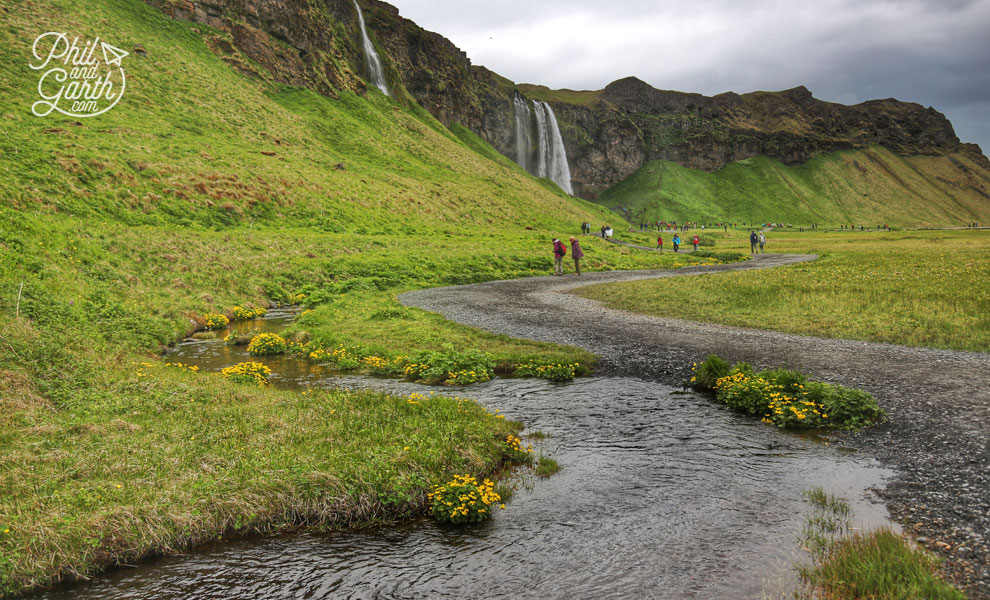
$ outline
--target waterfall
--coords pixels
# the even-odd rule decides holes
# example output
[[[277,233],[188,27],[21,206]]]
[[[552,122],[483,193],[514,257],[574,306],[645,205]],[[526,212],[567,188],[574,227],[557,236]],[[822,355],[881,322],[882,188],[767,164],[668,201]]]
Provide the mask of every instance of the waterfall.
[[[547,160],[549,151],[549,147],[547,143],[548,138],[546,125],[547,121],[543,103],[539,101],[534,101],[534,113],[536,122],[537,134],[537,149],[536,153],[537,161],[534,174],[539,177],[547,177]]]
[[[528,99],[516,93],[513,100],[515,151],[515,161],[530,173],[538,177],[550,178],[569,194],[573,196],[569,167],[562,139],[555,116],[548,103],[534,100],[531,111]],[[535,126],[535,150],[533,140],[534,124]],[[532,161],[534,153],[536,161]]]
[[[569,194],[573,195],[569,169],[566,155],[556,118],[548,103],[540,101],[534,101],[534,112],[536,116],[538,137],[537,176],[550,178]]]
[[[531,123],[531,115],[528,103],[524,98],[516,94],[513,100],[514,109],[516,162],[524,169],[528,170],[529,157],[531,153],[531,145],[530,134],[532,126]]]
[[[374,47],[367,34],[365,23],[361,9],[356,0],[353,1],[357,11],[368,69],[372,83],[386,95],[391,96],[387,86],[382,65],[379,57]]]

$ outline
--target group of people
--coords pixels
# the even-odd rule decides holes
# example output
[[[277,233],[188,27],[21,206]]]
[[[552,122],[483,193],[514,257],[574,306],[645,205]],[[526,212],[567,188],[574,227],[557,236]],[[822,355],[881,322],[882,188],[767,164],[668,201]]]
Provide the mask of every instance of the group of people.
[[[675,233],[671,241],[672,243],[674,252],[679,252],[681,241],[679,234]],[[699,235],[695,234],[692,239],[693,248],[696,252],[700,243]],[[663,238],[660,234],[657,239],[657,250],[662,252],[663,246]]]
[[[751,230],[750,234],[751,252],[754,255],[758,253],[763,255],[766,242],[766,238],[762,230],[758,233]],[[757,245],[759,249],[757,253]]]
[[[553,238],[554,263],[555,275],[563,275],[563,259],[567,253],[567,247],[559,238]],[[581,276],[580,265],[580,260],[584,255],[579,243],[575,237],[571,236],[569,240],[571,248],[571,255],[574,262],[576,274]]]

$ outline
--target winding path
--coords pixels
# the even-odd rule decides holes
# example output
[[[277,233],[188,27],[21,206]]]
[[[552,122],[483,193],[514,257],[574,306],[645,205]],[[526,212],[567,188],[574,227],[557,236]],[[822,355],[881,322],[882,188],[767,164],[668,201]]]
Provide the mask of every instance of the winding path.
[[[858,433],[844,435],[843,443],[864,451],[899,473],[881,494],[893,516],[922,543],[946,557],[945,571],[972,598],[990,598],[990,354],[908,347],[859,341],[830,339],[640,315],[607,308],[597,302],[566,293],[577,287],[598,283],[687,276],[784,266],[817,259],[814,255],[765,254],[746,262],[676,269],[586,273],[582,276],[540,277],[415,291],[400,295],[401,303],[440,313],[452,321],[515,337],[580,346],[600,356],[599,374],[631,376],[678,386],[690,377],[690,364],[714,352],[730,361],[746,360],[758,367],[787,365],[818,379],[872,391],[889,415],[889,422]]]

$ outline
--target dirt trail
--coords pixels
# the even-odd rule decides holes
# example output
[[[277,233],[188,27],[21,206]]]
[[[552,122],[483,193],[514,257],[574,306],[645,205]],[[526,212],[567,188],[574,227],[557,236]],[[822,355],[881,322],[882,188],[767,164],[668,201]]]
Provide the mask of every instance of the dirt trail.
[[[906,347],[858,341],[821,338],[647,316],[609,309],[594,301],[566,293],[576,287],[598,283],[702,275],[721,272],[785,266],[816,259],[813,255],[765,254],[741,263],[666,270],[587,273],[582,276],[542,277],[415,291],[399,297],[404,304],[434,311],[454,321],[510,336],[580,346],[600,355],[599,374],[631,376],[678,386],[690,377],[690,365],[714,352],[730,361],[746,360],[758,367],[786,366],[806,372],[813,378],[872,391],[889,416],[889,422],[856,434],[843,434],[843,444],[854,446],[899,472],[882,495],[893,516],[922,543],[946,557],[945,572],[973,598],[990,598],[990,369],[990,354]]]

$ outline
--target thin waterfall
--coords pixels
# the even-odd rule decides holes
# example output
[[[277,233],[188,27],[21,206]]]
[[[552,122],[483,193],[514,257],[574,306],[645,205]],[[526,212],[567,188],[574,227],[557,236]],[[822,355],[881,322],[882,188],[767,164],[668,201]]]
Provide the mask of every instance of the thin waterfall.
[[[534,113],[537,131],[537,162],[534,174],[538,177],[547,177],[547,162],[549,151],[549,146],[547,143],[548,136],[546,126],[547,121],[543,103],[539,101],[534,101]]]
[[[571,183],[571,178],[565,150],[556,118],[549,104],[542,102],[537,103],[543,104],[547,115],[549,144],[548,176],[570,195],[574,195]]]
[[[531,141],[530,136],[532,127],[531,122],[531,115],[528,103],[524,98],[516,94],[513,100],[514,109],[516,162],[524,169],[528,170],[529,157],[531,153]]]
[[[368,69],[372,83],[386,95],[391,96],[387,86],[382,65],[379,57],[367,33],[362,11],[356,0],[354,0],[354,4],[357,10],[366,60]]]

